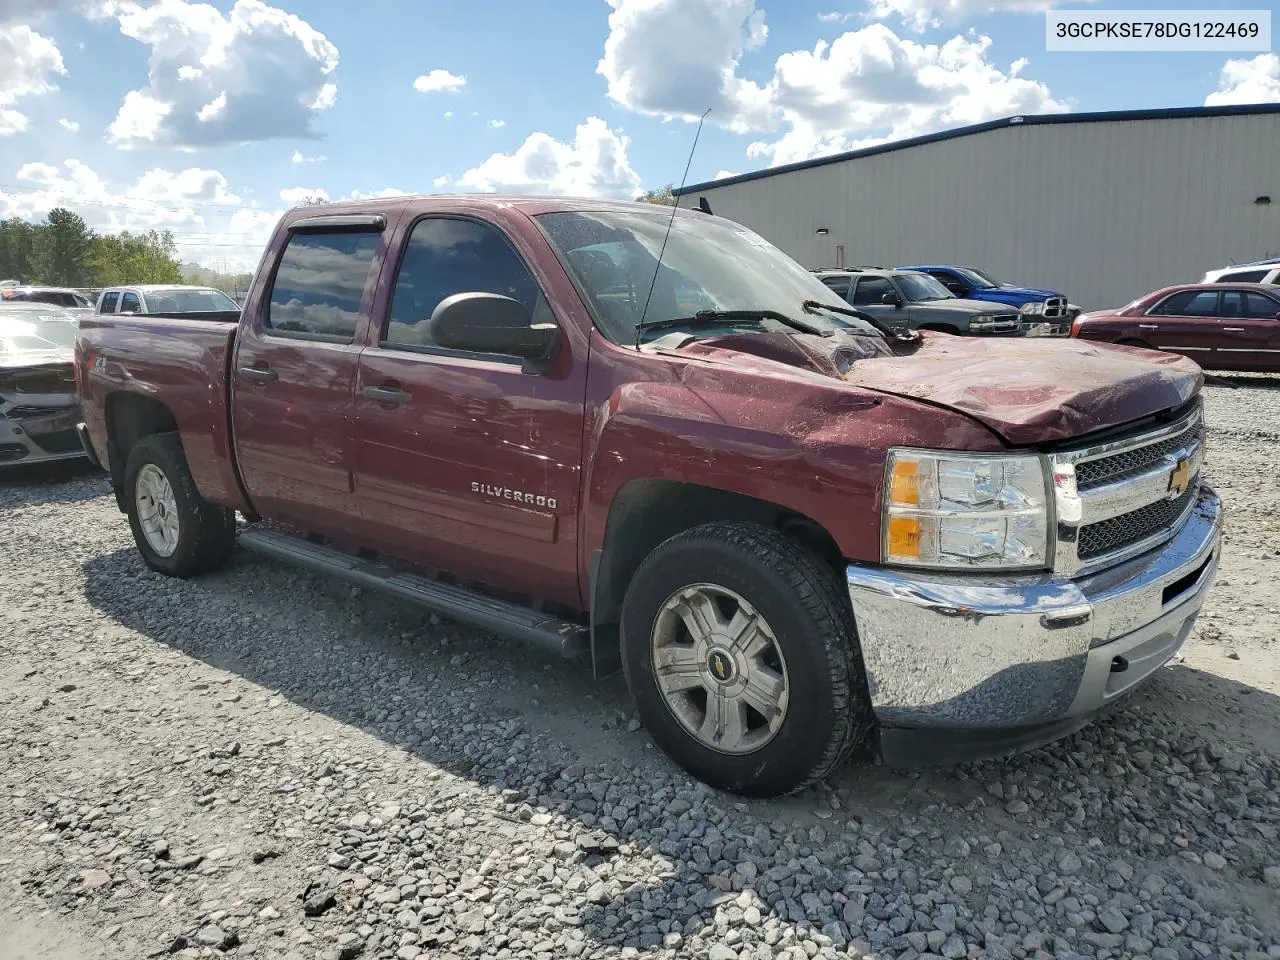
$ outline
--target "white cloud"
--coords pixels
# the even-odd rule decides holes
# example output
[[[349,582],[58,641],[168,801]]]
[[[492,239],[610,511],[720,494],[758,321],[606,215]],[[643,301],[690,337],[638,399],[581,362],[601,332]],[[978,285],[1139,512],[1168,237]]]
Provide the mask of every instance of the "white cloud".
[[[312,156],[305,155],[299,151],[296,150],[292,152],[291,161],[294,164],[317,163],[326,162],[327,158],[324,154]]]
[[[10,192],[0,191],[0,218],[14,216],[30,220],[42,219],[53,207],[62,206],[81,214],[92,228],[105,232],[171,230],[178,244],[180,259],[209,263],[222,259],[232,270],[252,269],[281,212],[246,209],[219,170],[196,168],[173,171],[157,168],[149,169],[127,186],[113,187],[85,163],[71,158],[59,166],[40,163],[26,163],[10,178],[16,185]]]
[[[12,108],[20,98],[45,93],[56,89],[52,79],[67,72],[57,45],[51,39],[33,31],[27,24],[17,24],[10,26],[0,26],[0,122],[0,136],[24,131],[29,123],[24,113]]]
[[[1280,101],[1280,55],[1266,52],[1251,59],[1228,59],[1221,70],[1217,89],[1205,98],[1205,106],[1267,103]]]
[[[109,130],[112,139],[124,146],[147,144],[196,147],[288,137],[314,137],[313,115],[335,102],[337,89],[333,79],[340,58],[336,46],[302,19],[258,0],[237,0],[226,16],[210,4],[163,0],[144,7],[131,0],[106,0],[100,12],[116,19],[123,34],[151,47],[147,87],[128,92]]]
[[[1019,76],[1028,63],[1023,58],[1003,68],[987,59],[992,40],[981,35],[955,36],[941,44],[925,44],[901,37],[884,24],[871,24],[805,50],[787,51],[776,58],[771,78],[764,82],[745,79],[738,74],[741,54],[763,40],[767,29],[753,0],[609,0],[614,7],[604,57],[597,68],[609,81],[609,95],[620,105],[655,117],[692,119],[711,105],[710,121],[734,131],[763,135],[748,148],[748,155],[779,164],[1009,115],[1066,111],[1069,105],[1054,98],[1045,84]]]
[[[67,118],[60,118],[58,122],[61,127],[69,132],[78,132],[80,128],[80,124],[77,122]]]
[[[0,0],[0,24],[15,21],[31,21],[58,8],[71,5],[72,0]]]
[[[817,18],[820,22],[829,23],[842,23],[854,16],[850,13],[830,12],[825,12],[817,14]]]
[[[0,108],[0,136],[4,136],[22,132],[26,130],[28,123],[26,116],[18,111],[6,108]]]
[[[417,77],[412,85],[415,90],[422,93],[437,92],[459,92],[466,83],[466,77],[453,74],[447,70],[437,68]]]
[[[718,180],[738,176],[739,172],[722,169],[717,172],[713,178],[714,180]]]
[[[506,126],[505,120],[499,119],[492,119],[488,121],[488,126],[493,129],[500,129]]]
[[[314,198],[326,201],[330,199],[329,194],[321,188],[293,187],[279,190],[280,199],[289,206],[295,206],[309,199]]]
[[[720,118],[732,114],[738,97],[736,70],[743,53],[761,46],[768,35],[763,11],[754,9],[754,0],[607,0],[613,9],[609,19],[610,30],[596,71],[607,80],[609,98],[629,109],[656,116],[696,118],[709,108]]]
[[[438,188],[446,186],[451,182],[451,177],[447,174],[435,177],[432,182],[434,187]]]
[[[919,32],[931,27],[959,24],[975,17],[1004,13],[1033,13],[1046,11],[1064,5],[1062,0],[869,0],[868,17],[880,19],[896,16],[910,28]],[[1080,5],[1086,5],[1099,0],[1081,0]]]
[[[600,118],[592,116],[577,126],[572,142],[563,142],[544,132],[531,133],[513,154],[495,153],[478,166],[467,171],[456,181],[459,186],[485,192],[522,192],[630,198],[641,192],[641,180],[626,156],[630,139],[614,131]]]
[[[348,196],[342,199],[356,200],[373,199],[383,199],[409,195],[408,192],[397,188],[388,187],[373,191],[352,190]]]
[[[443,112],[443,118],[447,120],[452,119],[454,115],[452,110]]]

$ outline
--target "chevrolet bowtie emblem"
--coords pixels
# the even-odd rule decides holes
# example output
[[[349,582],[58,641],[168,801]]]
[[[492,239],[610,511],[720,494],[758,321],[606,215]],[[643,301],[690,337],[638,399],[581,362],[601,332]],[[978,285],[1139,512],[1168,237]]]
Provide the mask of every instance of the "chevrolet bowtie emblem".
[[[1185,492],[1192,478],[1193,466],[1191,457],[1183,457],[1177,461],[1176,465],[1170,474],[1168,484],[1168,493],[1169,499],[1176,499]]]

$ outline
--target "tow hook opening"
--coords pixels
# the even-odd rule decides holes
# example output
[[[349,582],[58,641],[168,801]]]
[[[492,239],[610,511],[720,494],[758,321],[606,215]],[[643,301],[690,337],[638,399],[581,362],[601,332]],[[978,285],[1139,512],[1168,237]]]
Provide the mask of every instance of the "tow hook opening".
[[[1126,672],[1130,664],[1125,657],[1116,655],[1111,662],[1110,672],[1114,674]]]

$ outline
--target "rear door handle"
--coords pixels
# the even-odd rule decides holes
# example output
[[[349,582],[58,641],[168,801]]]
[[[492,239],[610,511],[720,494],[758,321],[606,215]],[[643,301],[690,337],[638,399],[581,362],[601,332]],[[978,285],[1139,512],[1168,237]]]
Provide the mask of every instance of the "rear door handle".
[[[1233,327],[1225,327],[1221,329],[1225,332],[1245,332],[1245,328]]]
[[[243,366],[239,368],[239,373],[242,378],[250,381],[262,383],[276,381],[279,375],[264,364],[260,366]]]
[[[362,393],[366,398],[380,402],[395,403],[402,403],[411,399],[412,395],[407,391],[397,387],[380,386],[363,387]]]

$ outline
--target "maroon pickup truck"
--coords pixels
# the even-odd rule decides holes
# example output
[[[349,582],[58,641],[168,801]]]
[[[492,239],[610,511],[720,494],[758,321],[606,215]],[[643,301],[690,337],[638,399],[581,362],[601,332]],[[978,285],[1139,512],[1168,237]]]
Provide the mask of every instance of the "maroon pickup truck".
[[[187,577],[222,566],[240,546],[419,602],[488,631],[592,658],[598,675],[622,669],[646,729],[679,764],[711,784],[750,795],[776,795],[815,781],[854,753],[897,765],[1005,753],[1070,733],[1167,662],[1189,633],[1217,565],[1222,507],[1202,481],[1201,371],[1188,359],[1076,341],[992,341],[885,331],[756,234],[722,218],[690,211],[663,208],[601,201],[482,196],[402,198],[293,210],[278,224],[238,322],[93,316],[82,321],[76,360],[87,451],[107,469],[145,563],[168,576]]]

